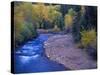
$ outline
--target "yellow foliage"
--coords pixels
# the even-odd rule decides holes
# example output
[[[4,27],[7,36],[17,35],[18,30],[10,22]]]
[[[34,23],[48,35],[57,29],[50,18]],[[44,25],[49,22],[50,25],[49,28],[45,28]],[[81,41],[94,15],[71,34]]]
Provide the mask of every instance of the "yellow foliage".
[[[71,7],[68,11],[68,12],[65,16],[65,21],[64,19],[65,25],[65,27],[71,27],[73,23],[73,19],[76,14],[76,13]]]
[[[65,23],[66,27],[70,27],[72,25],[73,21],[73,16],[67,14],[65,17]]]
[[[32,18],[28,15],[31,15],[32,10],[31,12],[32,7],[32,3],[25,3],[25,2],[19,5],[20,6],[15,6],[14,9],[14,19],[15,31],[18,32],[22,31],[22,27],[23,28],[25,27],[23,26],[25,21],[25,18],[29,16],[30,20]]]
[[[48,20],[48,10],[46,6],[42,3],[37,3],[39,4],[33,5],[32,13],[33,15],[33,19],[35,20],[40,19],[44,19]]]
[[[48,22],[53,23],[55,20],[56,19],[61,16],[61,13],[57,11],[59,9],[57,8],[61,8],[59,6],[55,5],[56,6],[50,5],[46,6],[46,5],[42,3],[40,3],[32,5],[33,9],[32,7],[32,15],[33,13],[32,17],[33,15],[33,20],[38,23],[41,23],[43,20],[50,21]]]
[[[96,33],[94,29],[87,31],[82,31],[81,33],[82,37],[81,40],[83,46],[85,47],[89,46],[96,47]]]
[[[30,37],[37,36],[35,34],[35,30],[33,29],[34,27],[35,26],[31,25],[33,21],[32,20],[32,3],[30,3],[22,2],[21,4],[14,6],[14,25],[15,35],[14,36],[16,44],[16,47],[21,43],[26,40],[30,38]]]

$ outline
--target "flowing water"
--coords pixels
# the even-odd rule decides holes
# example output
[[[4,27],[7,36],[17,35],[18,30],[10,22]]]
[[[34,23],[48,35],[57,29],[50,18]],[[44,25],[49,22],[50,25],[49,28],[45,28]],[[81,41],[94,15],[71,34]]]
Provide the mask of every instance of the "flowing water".
[[[46,34],[40,34],[36,39],[29,41],[26,43],[20,48],[16,51],[14,55],[15,55],[14,60],[15,58],[14,62],[15,61],[14,65],[15,69],[14,72],[17,73],[26,73],[39,72],[43,72],[56,71],[60,71],[67,70],[64,66],[56,62],[50,60],[46,57],[45,53],[45,49],[43,48],[44,42],[50,37]]]

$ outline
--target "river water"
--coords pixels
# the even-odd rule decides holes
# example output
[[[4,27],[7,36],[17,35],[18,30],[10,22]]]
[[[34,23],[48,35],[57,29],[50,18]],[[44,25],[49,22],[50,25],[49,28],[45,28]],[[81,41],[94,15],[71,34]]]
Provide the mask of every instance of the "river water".
[[[15,55],[14,59],[15,63],[14,64],[15,68],[14,72],[17,73],[25,73],[40,72],[45,72],[56,71],[60,71],[67,70],[64,66],[56,62],[50,60],[46,57],[45,53],[45,49],[43,47],[44,42],[48,39],[49,36],[46,34],[40,34],[36,39],[29,41],[26,43],[16,51],[14,55]]]

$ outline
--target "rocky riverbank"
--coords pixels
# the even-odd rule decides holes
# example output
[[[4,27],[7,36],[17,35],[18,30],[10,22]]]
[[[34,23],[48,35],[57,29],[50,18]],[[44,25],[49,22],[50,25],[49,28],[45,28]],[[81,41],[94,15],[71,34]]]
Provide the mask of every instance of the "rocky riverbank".
[[[60,63],[64,65],[64,66],[73,70],[84,69],[93,69],[97,67],[97,65],[96,61],[92,60],[88,54],[86,53],[84,49],[80,49],[76,47],[75,43],[73,42],[73,38],[71,34],[62,35],[58,34],[56,34],[50,37],[49,38],[44,44],[45,52],[47,56],[49,59]]]

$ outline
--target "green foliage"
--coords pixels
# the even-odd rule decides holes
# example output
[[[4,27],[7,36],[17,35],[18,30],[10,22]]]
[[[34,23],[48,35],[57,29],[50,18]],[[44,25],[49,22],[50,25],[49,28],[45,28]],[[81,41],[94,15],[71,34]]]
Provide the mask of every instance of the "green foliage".
[[[42,3],[35,4],[23,2],[21,3],[16,5],[15,3],[14,10],[15,8],[14,13],[14,21],[15,31],[16,35],[15,33],[16,44],[17,46],[21,44],[23,42],[29,39],[36,37],[37,34],[36,29],[36,28],[49,29],[53,29],[54,31],[58,31],[63,29],[64,26],[63,21],[62,14],[58,11],[60,11],[60,5],[46,5]]]
[[[86,47],[90,46],[94,48],[96,47],[96,33],[94,29],[92,29],[87,31],[85,30],[81,32],[82,37],[81,38],[81,42],[84,47]]]
[[[17,47],[23,42],[29,39],[36,37],[37,35],[36,29],[47,29],[45,30],[53,32],[58,32],[67,28],[69,28],[71,31],[76,42],[80,42],[81,41],[83,46],[85,47],[89,45],[95,47],[94,42],[96,42],[96,31],[95,33],[96,27],[96,14],[95,12],[97,11],[96,8],[92,7],[76,6],[57,5],[48,4],[48,5],[41,3],[34,4],[30,3],[20,2],[22,3],[15,4],[14,9],[15,9],[14,12],[14,19],[15,35],[16,47]],[[93,14],[91,13],[92,11],[93,8]],[[64,10],[65,9],[67,10]],[[93,30],[90,30],[91,29]]]
[[[25,3],[21,3],[18,5],[14,6],[14,10],[15,8],[14,13],[14,21],[15,33],[15,37],[16,47],[17,47],[22,43],[29,39],[36,37],[36,34],[35,25],[33,25],[33,21],[34,22],[32,18],[32,3],[27,3],[23,2]]]
[[[53,22],[55,28],[55,25],[57,25],[57,27],[61,30],[63,30],[64,26],[63,18],[61,13],[57,11],[55,11],[55,16]]]
[[[68,10],[68,14],[72,16],[75,16],[76,14],[76,13],[73,8],[71,8]]]

